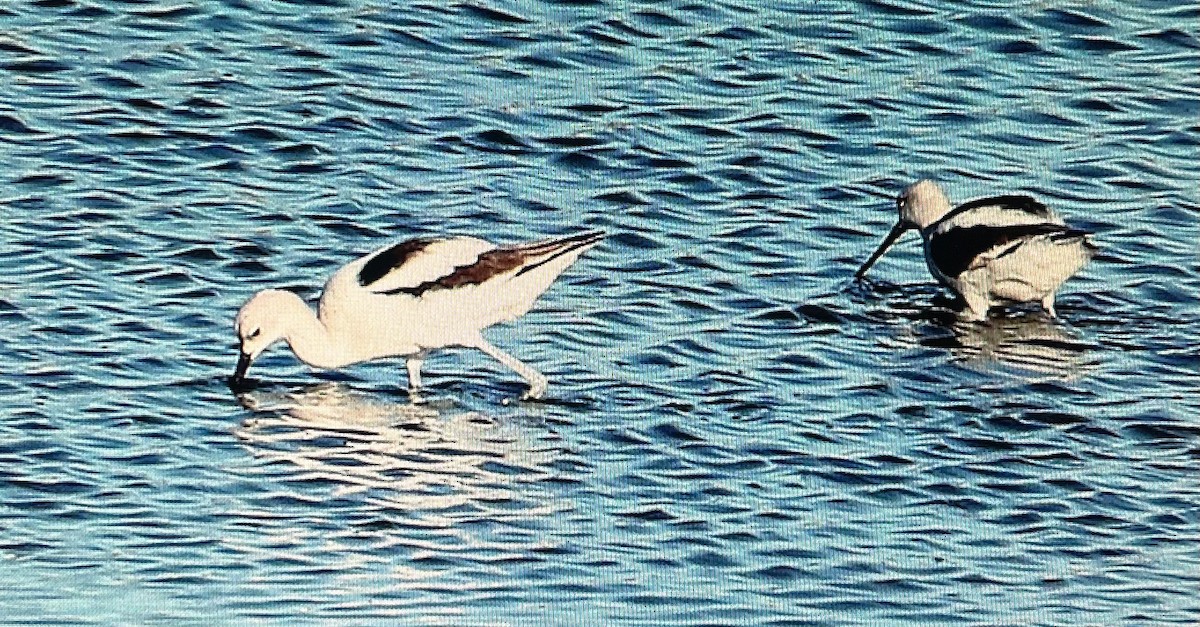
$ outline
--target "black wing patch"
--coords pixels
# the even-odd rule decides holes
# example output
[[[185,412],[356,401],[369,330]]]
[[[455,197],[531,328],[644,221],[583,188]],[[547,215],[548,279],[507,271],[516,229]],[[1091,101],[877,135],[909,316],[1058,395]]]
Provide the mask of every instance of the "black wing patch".
[[[1068,242],[1082,240],[1086,247],[1096,249],[1096,246],[1086,239],[1091,233],[1087,231],[1079,229],[1066,229],[1058,233],[1051,235],[1050,240],[1057,242]]]
[[[977,199],[969,201],[958,206],[937,222],[943,222],[966,212],[983,207],[996,206],[1009,210],[1017,210],[1039,218],[1052,219],[1054,215],[1049,208],[1039,201],[1032,197],[1024,195],[1004,195]]]
[[[359,285],[366,287],[378,281],[395,269],[400,267],[411,257],[424,249],[436,240],[429,238],[418,238],[403,242],[379,252],[364,264],[358,275]]]
[[[592,245],[604,238],[603,233],[599,231],[592,231],[586,233],[544,243],[537,243],[522,248],[528,256],[533,257],[539,254],[553,253],[540,260],[521,269],[515,276],[519,276],[536,269],[560,257],[585,246]]]
[[[520,250],[506,249],[493,249],[480,254],[476,262],[465,266],[459,266],[451,273],[433,280],[426,281],[412,287],[401,287],[379,293],[391,295],[402,293],[418,297],[431,290],[451,288],[482,283],[488,279],[518,267],[524,263],[526,258]]]
[[[604,234],[597,232],[590,232],[584,234],[547,242],[541,242],[527,245],[492,249],[481,253],[475,263],[457,267],[450,274],[409,287],[403,287],[380,292],[384,294],[406,294],[418,297],[431,290],[453,288],[470,285],[478,285],[494,277],[520,268],[513,276],[520,276],[575,250],[601,240]],[[529,263],[540,256],[545,256],[535,262]]]
[[[943,275],[950,277],[956,277],[969,268],[978,256],[987,251],[1006,244],[1013,244],[998,255],[1002,256],[1013,253],[1027,237],[1049,234],[1065,234],[1073,231],[1054,224],[1034,224],[1028,225],[989,226],[980,225],[963,228],[952,228],[933,237],[929,244],[930,259]]]

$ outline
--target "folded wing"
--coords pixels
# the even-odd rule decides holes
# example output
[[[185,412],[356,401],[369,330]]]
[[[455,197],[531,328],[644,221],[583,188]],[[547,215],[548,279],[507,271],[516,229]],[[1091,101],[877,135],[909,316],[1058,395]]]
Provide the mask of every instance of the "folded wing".
[[[358,284],[378,294],[404,294],[419,297],[435,291],[479,285],[504,276],[515,278],[530,274],[541,274],[542,269],[550,270],[545,286],[569,263],[559,266],[560,261],[574,260],[579,252],[596,244],[603,236],[599,233],[591,232],[575,236],[520,245],[497,247],[483,240],[467,237],[444,239],[414,239],[379,250],[368,257],[358,271]]]
[[[465,237],[443,239],[421,238],[406,241],[379,250],[369,255],[359,269],[357,275],[358,284],[373,292],[381,294],[406,294],[418,296],[439,282],[467,268],[478,265],[487,253],[495,249],[494,245],[481,239]]]

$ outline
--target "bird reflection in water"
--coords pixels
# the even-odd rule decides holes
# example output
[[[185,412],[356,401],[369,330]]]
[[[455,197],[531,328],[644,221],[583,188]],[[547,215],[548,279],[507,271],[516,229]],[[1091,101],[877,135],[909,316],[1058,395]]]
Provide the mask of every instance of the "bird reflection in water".
[[[329,482],[337,486],[331,496],[340,497],[362,493],[379,511],[402,516],[413,524],[447,526],[457,519],[507,520],[547,515],[562,510],[545,491],[535,486],[549,475],[547,468],[562,451],[547,439],[537,440],[520,416],[493,417],[481,413],[428,404],[393,403],[355,391],[343,385],[326,383],[294,391],[255,390],[239,394],[239,401],[256,415],[237,428],[237,435],[259,458],[287,463],[304,472],[296,480]]]
[[[872,294],[887,297],[882,305],[869,309],[869,316],[884,322],[906,321],[902,336],[923,346],[948,350],[955,359],[964,365],[981,370],[993,371],[1007,369],[1019,377],[1046,377],[1068,380],[1081,376],[1094,366],[1093,345],[1077,335],[1069,326],[1039,311],[1019,311],[1006,315],[995,315],[982,322],[964,321],[957,314],[962,302],[920,285],[900,285],[884,282],[864,282]],[[864,295],[855,288],[850,291],[852,297],[862,300]]]
[[[1091,346],[1058,321],[1040,313],[1021,316],[991,318],[985,323],[956,322],[943,328],[943,333],[921,339],[921,345],[948,348],[955,357],[966,365],[984,369],[1009,368],[1020,374],[1038,375],[1064,379],[1074,379],[1087,371],[1092,364],[1090,358]]]

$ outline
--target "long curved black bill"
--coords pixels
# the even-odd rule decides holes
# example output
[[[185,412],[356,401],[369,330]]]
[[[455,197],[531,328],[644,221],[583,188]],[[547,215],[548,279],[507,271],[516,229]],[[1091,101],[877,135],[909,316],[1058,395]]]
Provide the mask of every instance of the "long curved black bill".
[[[909,227],[901,223],[897,223],[888,234],[882,243],[862,266],[858,269],[854,275],[854,279],[861,279],[866,272]]]
[[[231,386],[239,387],[243,385],[245,381],[245,376],[252,362],[250,355],[244,353],[240,353],[238,362],[234,373],[229,381]]]

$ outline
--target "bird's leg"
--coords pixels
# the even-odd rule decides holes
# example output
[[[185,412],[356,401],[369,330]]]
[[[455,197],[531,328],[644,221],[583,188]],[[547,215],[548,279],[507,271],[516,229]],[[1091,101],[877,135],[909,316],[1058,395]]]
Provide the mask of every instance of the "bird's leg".
[[[529,383],[530,387],[524,398],[529,399],[538,399],[544,395],[548,386],[548,379],[533,368],[489,343],[480,336],[472,345],[517,373]]]
[[[970,291],[965,291],[961,294],[965,303],[965,307],[963,314],[968,320],[977,322],[986,320],[990,302],[986,295]]]
[[[1041,302],[1041,305],[1051,318],[1057,318],[1057,314],[1055,308],[1055,293],[1052,291],[1043,298]]]
[[[408,356],[406,360],[406,365],[408,377],[410,397],[415,399],[419,398],[417,393],[422,386],[421,375],[421,370],[424,360],[428,353],[424,350],[413,355]]]
[[[966,305],[961,315],[969,321],[978,322],[986,320],[990,304],[991,281],[985,270],[966,271],[958,277],[957,284],[953,285],[953,289],[960,295]]]

